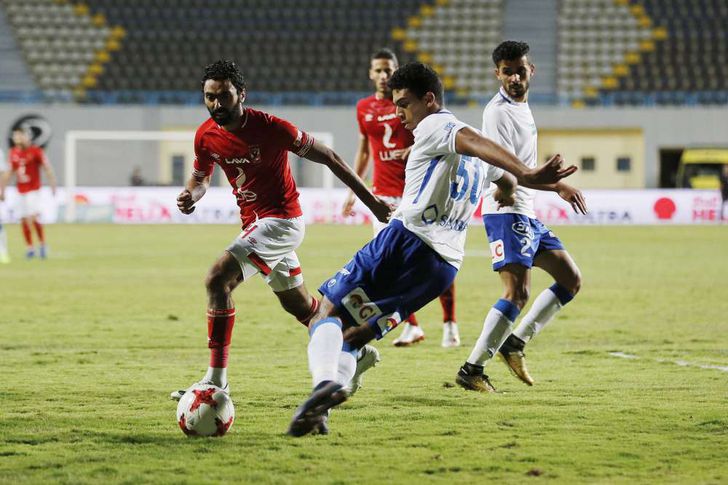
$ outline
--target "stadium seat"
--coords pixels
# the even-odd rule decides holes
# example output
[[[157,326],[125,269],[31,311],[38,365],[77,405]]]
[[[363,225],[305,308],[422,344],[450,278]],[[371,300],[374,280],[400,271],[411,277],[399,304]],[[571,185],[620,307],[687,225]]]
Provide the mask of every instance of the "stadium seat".
[[[728,4],[722,0],[633,0],[616,3],[610,0],[562,0],[559,21],[559,96],[566,101],[586,98],[588,104],[708,104],[720,102],[728,90],[728,65],[726,61],[728,50]]]

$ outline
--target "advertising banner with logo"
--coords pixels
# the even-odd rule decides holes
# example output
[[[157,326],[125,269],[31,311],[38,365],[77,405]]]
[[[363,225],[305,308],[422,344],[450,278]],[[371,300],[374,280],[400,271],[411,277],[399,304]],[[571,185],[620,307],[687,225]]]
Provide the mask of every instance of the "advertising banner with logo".
[[[576,215],[569,205],[554,193],[538,192],[536,200],[536,212],[541,221],[548,225],[615,224],[698,224],[719,222],[722,202],[719,191],[703,190],[584,190],[589,210],[587,215]],[[240,224],[239,210],[229,188],[210,188],[192,215],[185,216],[176,209],[177,187],[133,187],[123,188],[101,187],[76,188],[74,197],[77,223],[161,224],[168,223],[207,223]],[[360,202],[354,206],[355,216],[345,218],[340,211],[346,195],[345,189],[302,189],[300,199],[306,223],[361,224],[371,223],[372,215]],[[43,211],[41,218],[45,223],[64,222],[67,208],[66,195],[62,188],[54,197],[48,188],[42,188],[41,193]],[[0,221],[7,223],[17,222],[17,195],[13,187],[8,187],[5,202],[0,202]],[[470,222],[480,224],[480,208]]]

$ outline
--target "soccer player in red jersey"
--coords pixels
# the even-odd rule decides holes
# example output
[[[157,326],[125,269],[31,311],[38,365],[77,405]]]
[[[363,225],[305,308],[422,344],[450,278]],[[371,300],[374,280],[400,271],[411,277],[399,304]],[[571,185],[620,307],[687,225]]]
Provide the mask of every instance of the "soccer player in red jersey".
[[[243,231],[211,267],[206,280],[208,299],[208,345],[211,351],[210,365],[202,383],[210,383],[227,390],[227,361],[235,315],[235,307],[231,295],[239,283],[260,272],[284,308],[306,326],[318,307],[318,300],[310,294],[303,283],[302,271],[295,250],[302,242],[305,230],[297,189],[288,164],[288,151],[326,166],[355,193],[380,221],[387,221],[391,208],[387,203],[371,193],[361,180],[336,153],[290,123],[267,113],[244,107],[246,92],[244,78],[236,64],[230,61],[218,61],[206,67],[202,83],[205,104],[212,116],[198,128],[194,143],[196,157],[192,176],[177,199],[178,209],[185,214],[193,213],[196,204],[205,194],[215,164],[223,171],[233,189],[240,210]],[[178,399],[185,391],[174,391],[171,398]]]
[[[10,171],[3,174],[0,180],[0,200],[4,200],[4,191],[13,173],[16,177],[20,203],[19,208],[22,230],[27,247],[26,257],[30,259],[36,255],[33,243],[31,226],[34,227],[40,243],[39,248],[39,256],[45,260],[47,253],[43,226],[40,222],[41,204],[40,190],[41,184],[41,168],[45,173],[54,195],[56,191],[56,181],[53,169],[41,148],[32,144],[30,135],[23,128],[13,129],[12,135],[13,147],[9,150]]]
[[[368,169],[370,157],[373,161],[373,193],[381,197],[395,207],[400,203],[405,183],[405,169],[407,157],[414,141],[412,132],[405,129],[396,114],[391,91],[386,84],[398,66],[397,56],[390,49],[382,48],[370,57],[369,77],[375,87],[375,94],[358,101],[356,108],[360,135],[354,170],[360,177],[364,177]],[[455,289],[454,284],[439,297],[443,310],[443,347],[455,347],[460,345],[460,338],[455,316]],[[392,343],[396,346],[409,346],[424,339],[424,333],[418,324],[416,317],[413,313],[407,319],[400,336]],[[352,215],[352,210],[355,200],[353,191],[349,193],[342,210],[344,216]],[[374,220],[373,227],[375,236],[387,225]]]

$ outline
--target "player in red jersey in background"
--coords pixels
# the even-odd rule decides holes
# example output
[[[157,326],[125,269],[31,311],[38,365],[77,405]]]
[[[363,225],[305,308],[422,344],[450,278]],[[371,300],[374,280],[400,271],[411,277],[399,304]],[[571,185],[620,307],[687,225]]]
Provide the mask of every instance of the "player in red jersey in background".
[[[383,48],[372,55],[370,59],[369,77],[375,87],[375,93],[357,103],[357,118],[360,134],[354,169],[359,177],[364,177],[368,169],[370,158],[373,159],[373,193],[381,197],[395,207],[400,203],[405,183],[405,169],[407,157],[414,141],[412,132],[405,129],[396,115],[391,90],[387,87],[387,82],[398,67],[397,57],[391,50]],[[455,347],[460,345],[460,338],[455,316],[455,283],[439,297],[443,310],[443,347]],[[392,343],[396,346],[409,346],[424,339],[424,333],[418,324],[416,317],[413,313],[406,320],[403,330],[398,338]],[[353,191],[349,193],[342,210],[344,216],[353,215],[352,209],[355,200]],[[373,227],[375,236],[387,225],[374,220]]]
[[[272,115],[243,106],[246,96],[245,81],[236,64],[230,61],[218,61],[206,67],[202,82],[205,103],[211,117],[198,128],[194,144],[196,157],[193,174],[176,200],[179,210],[185,214],[193,213],[197,202],[204,196],[215,165],[222,169],[232,188],[240,209],[243,231],[211,267],[206,280],[208,299],[208,346],[211,351],[209,368],[201,383],[210,383],[228,391],[227,363],[232,331],[235,319],[235,308],[231,295],[239,283],[260,272],[285,310],[306,326],[318,307],[318,300],[310,294],[303,283],[302,271],[295,250],[302,242],[305,230],[297,189],[288,164],[288,151],[326,166],[354,192],[379,220],[387,221],[391,207],[371,193],[361,180],[336,153],[290,123]],[[185,391],[174,391],[171,398],[178,400]],[[357,371],[363,371],[361,356]]]
[[[12,175],[16,176],[19,199],[19,215],[21,219],[22,230],[27,247],[26,258],[33,258],[36,254],[33,244],[31,225],[35,228],[39,241],[38,255],[45,260],[47,253],[43,226],[39,220],[41,209],[41,199],[40,195],[41,181],[41,168],[45,173],[54,196],[56,192],[56,181],[53,169],[41,148],[32,144],[30,135],[23,128],[13,129],[12,135],[13,147],[9,152],[10,171],[4,173],[0,179],[0,200],[4,200],[5,189]]]

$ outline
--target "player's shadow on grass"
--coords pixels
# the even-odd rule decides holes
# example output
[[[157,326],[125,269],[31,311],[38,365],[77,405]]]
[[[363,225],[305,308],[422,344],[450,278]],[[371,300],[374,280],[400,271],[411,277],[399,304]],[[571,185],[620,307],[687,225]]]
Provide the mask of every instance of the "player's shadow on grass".
[[[191,440],[181,434],[172,436],[165,434],[155,433],[131,432],[110,432],[88,431],[83,434],[87,437],[104,443],[134,445],[166,445],[175,446]],[[210,442],[223,441],[221,440],[204,440]]]

